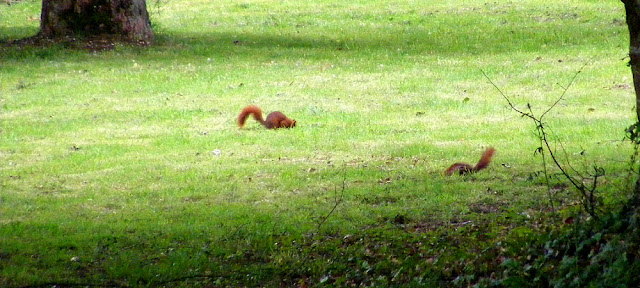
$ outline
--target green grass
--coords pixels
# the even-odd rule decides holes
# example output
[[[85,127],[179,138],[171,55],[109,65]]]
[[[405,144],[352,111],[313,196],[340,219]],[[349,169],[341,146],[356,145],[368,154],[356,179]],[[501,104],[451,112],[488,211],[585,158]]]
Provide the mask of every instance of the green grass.
[[[152,287],[163,281],[194,275],[208,276],[166,285],[187,286],[203,280],[212,285],[252,285],[257,278],[269,286],[300,283],[345,285],[366,282],[367,274],[355,275],[356,271],[378,271],[373,275],[395,275],[400,283],[444,283],[424,265],[436,250],[425,250],[418,254],[393,245],[432,236],[431,231],[399,229],[397,224],[415,228],[426,223],[452,230],[450,224],[472,219],[501,219],[509,226],[532,224],[525,216],[548,210],[545,185],[535,173],[542,170],[533,124],[507,108],[507,103],[480,72],[481,68],[522,109],[529,102],[538,115],[556,101],[578,69],[587,64],[558,106],[545,117],[556,141],[560,139],[573,166],[583,171],[595,163],[608,171],[600,190],[607,204],[621,201],[631,146],[621,141],[624,129],[634,121],[632,81],[625,60],[628,45],[623,6],[615,1],[521,1],[511,3],[472,1],[463,5],[445,1],[320,1],[310,2],[255,0],[247,1],[175,1],[148,3],[157,43],[147,49],[117,44],[114,50],[98,52],[60,47],[0,47],[0,164],[0,286],[16,287],[50,282]],[[40,3],[24,1],[10,5],[0,4],[0,42],[17,39],[37,33]],[[267,131],[251,120],[245,129],[237,129],[235,116],[247,104],[258,104],[266,113],[278,109],[298,121],[296,129]],[[455,161],[476,162],[485,146],[497,147],[495,161],[487,170],[469,177],[444,177],[442,172]],[[501,211],[484,216],[471,210],[476,203],[497,206]],[[338,252],[372,258],[366,263],[343,256]],[[499,226],[487,228],[490,235],[505,233]],[[403,251],[407,254],[389,257],[385,251]],[[339,242],[347,236],[356,243],[352,246]],[[374,246],[377,240],[391,247]],[[558,198],[573,192],[567,188]]]

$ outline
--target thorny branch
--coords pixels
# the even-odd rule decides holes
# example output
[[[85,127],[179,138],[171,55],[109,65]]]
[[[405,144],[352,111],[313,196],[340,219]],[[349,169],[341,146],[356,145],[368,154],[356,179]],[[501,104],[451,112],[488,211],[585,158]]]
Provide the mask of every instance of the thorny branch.
[[[543,159],[544,171],[546,180],[552,209],[553,209],[553,199],[551,199],[551,188],[548,181],[548,176],[546,168],[546,164],[545,149],[549,154],[549,156],[561,173],[579,192],[582,198],[582,204],[586,211],[594,218],[598,218],[596,212],[597,200],[595,196],[595,192],[597,188],[597,182],[599,177],[605,174],[604,169],[598,166],[594,166],[593,182],[591,187],[587,187],[583,180],[587,179],[579,174],[581,173],[575,173],[583,179],[580,181],[569,174],[566,167],[560,164],[554,149],[550,148],[550,143],[543,119],[553,108],[557,106],[559,102],[563,100],[568,90],[573,84],[578,76],[590,61],[587,61],[573,76],[567,86],[560,86],[564,89],[561,94],[552,105],[543,112],[540,116],[536,116],[532,109],[531,105],[527,103],[527,112],[517,108],[509,98],[491,79],[483,70],[480,70],[484,76],[489,82],[500,94],[507,102],[511,109],[519,113],[522,117],[526,117],[530,119],[535,123],[539,138],[541,142],[541,147],[536,151],[540,151]],[[574,170],[569,163],[568,167]]]

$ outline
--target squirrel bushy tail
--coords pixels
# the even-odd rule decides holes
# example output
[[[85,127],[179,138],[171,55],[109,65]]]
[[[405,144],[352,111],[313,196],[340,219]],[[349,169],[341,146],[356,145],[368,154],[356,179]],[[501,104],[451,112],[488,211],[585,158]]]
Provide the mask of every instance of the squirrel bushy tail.
[[[262,110],[257,106],[253,105],[249,105],[244,108],[238,116],[238,125],[239,127],[243,127],[245,123],[247,118],[252,114],[253,114],[254,119],[263,125],[265,125],[265,121],[262,117]]]
[[[268,129],[291,128],[296,126],[296,121],[287,117],[286,115],[279,111],[272,112],[267,115],[266,119],[263,119],[262,114],[262,110],[257,106],[253,105],[249,105],[244,108],[238,116],[238,125],[241,129],[245,123],[247,118],[251,115],[253,115],[254,119]]]
[[[493,156],[496,150],[492,147],[488,147],[482,155],[481,158],[474,168],[474,172],[476,172],[487,167],[490,163]]]
[[[462,175],[470,173],[473,173],[486,168],[490,163],[493,156],[496,150],[492,147],[488,147],[483,153],[480,159],[476,165],[472,166],[466,163],[456,163],[450,166],[444,173],[449,176],[455,173]]]

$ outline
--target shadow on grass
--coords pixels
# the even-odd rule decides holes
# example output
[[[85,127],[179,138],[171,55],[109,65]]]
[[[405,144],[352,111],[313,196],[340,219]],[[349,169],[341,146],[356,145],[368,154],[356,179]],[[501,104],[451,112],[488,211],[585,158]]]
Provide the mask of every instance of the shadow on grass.
[[[221,57],[251,57],[280,56],[290,58],[336,58],[336,53],[349,52],[355,56],[364,58],[377,55],[426,55],[449,56],[472,55],[477,56],[507,53],[512,53],[516,49],[523,51],[538,51],[541,45],[562,47],[582,45],[589,45],[589,39],[584,34],[585,28],[575,23],[553,26],[553,31],[549,31],[550,26],[540,25],[519,26],[515,24],[496,26],[477,23],[486,27],[483,33],[471,32],[478,30],[458,29],[445,25],[432,32],[424,27],[408,27],[383,29],[364,27],[355,34],[334,34],[330,31],[316,30],[306,30],[307,34],[300,34],[295,31],[266,31],[262,33],[240,32],[236,33],[228,32],[187,33],[171,31],[156,32],[156,42],[150,47],[137,48],[133,45],[121,45],[114,43],[109,38],[93,37],[89,39],[68,39],[61,41],[52,41],[44,40],[32,41],[0,39],[0,59],[27,59],[31,58],[52,60],[61,55],[66,55],[70,51],[95,53],[114,49],[154,57],[190,58],[194,56]],[[18,27],[4,28],[6,35],[24,35],[28,28]]]
[[[23,36],[29,37],[26,35],[33,35],[38,32],[34,30],[34,27],[28,26],[13,26],[9,27],[0,27],[0,47],[6,47],[7,43],[12,41],[19,40],[20,35],[25,35]]]

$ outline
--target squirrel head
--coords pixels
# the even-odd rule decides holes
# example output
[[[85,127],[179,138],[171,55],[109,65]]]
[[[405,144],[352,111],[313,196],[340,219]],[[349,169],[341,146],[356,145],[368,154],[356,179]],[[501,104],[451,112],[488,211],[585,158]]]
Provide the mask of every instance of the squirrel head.
[[[279,127],[284,128],[292,128],[296,126],[296,121],[292,119],[285,119],[281,121],[280,120]]]

